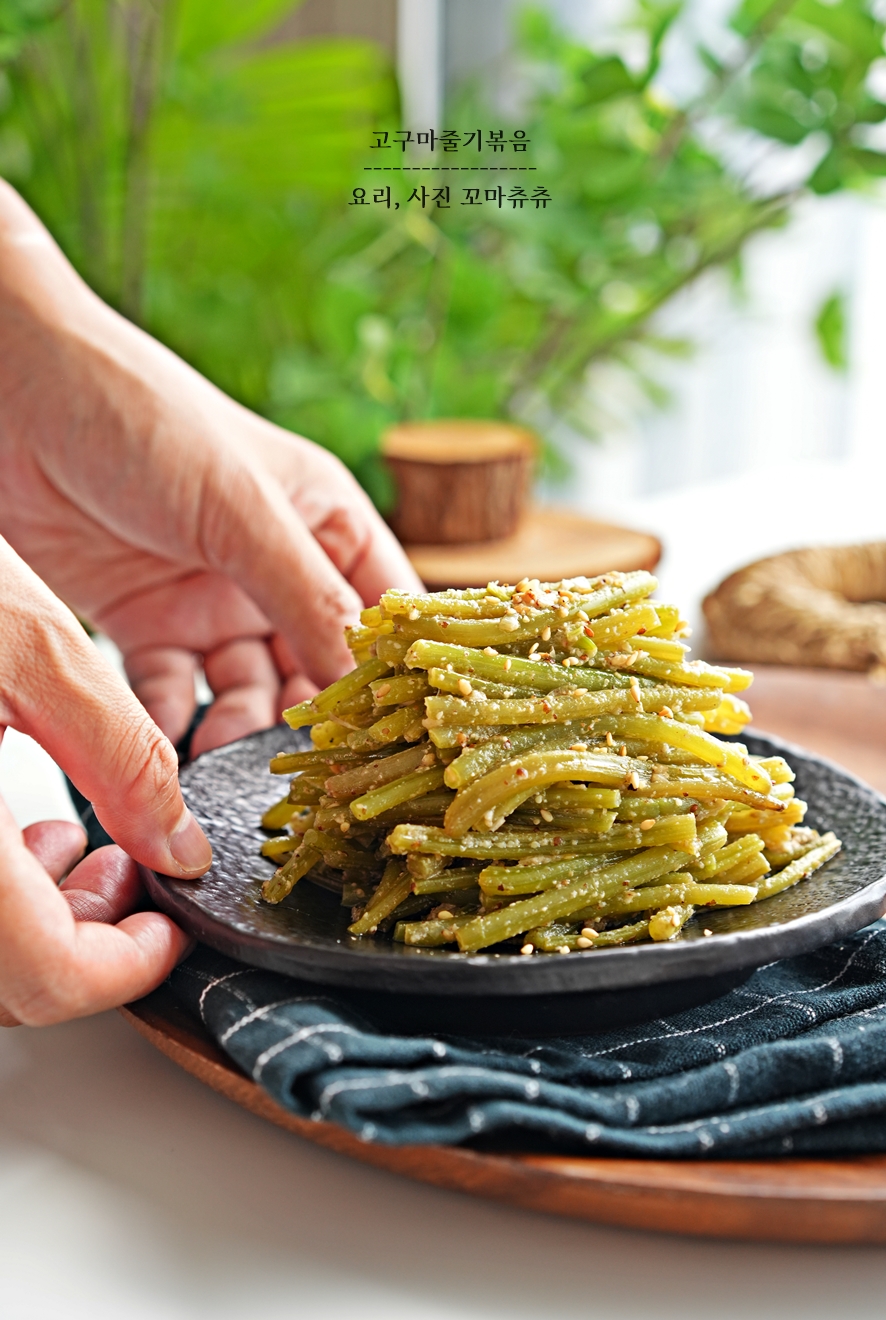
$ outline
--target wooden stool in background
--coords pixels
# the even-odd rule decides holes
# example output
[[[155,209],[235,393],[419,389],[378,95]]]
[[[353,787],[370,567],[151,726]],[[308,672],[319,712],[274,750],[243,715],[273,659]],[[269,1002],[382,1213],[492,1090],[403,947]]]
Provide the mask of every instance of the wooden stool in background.
[[[483,586],[489,581],[516,582],[526,576],[548,581],[615,570],[654,569],[662,549],[655,537],[591,520],[566,509],[528,507],[528,496],[538,441],[532,433],[520,427],[493,421],[445,421],[404,423],[385,433],[381,449],[397,486],[397,501],[389,522],[429,590]]]

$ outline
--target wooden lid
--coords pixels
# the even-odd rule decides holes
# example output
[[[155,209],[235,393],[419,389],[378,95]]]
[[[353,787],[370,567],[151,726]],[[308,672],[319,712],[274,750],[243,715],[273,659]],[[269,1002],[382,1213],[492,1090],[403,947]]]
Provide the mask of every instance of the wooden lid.
[[[513,584],[526,577],[549,581],[583,575],[592,576],[612,570],[629,571],[654,568],[660,558],[661,546],[655,536],[591,520],[565,509],[539,507],[529,512],[514,535],[503,540],[459,545],[410,545],[404,548],[421,579],[433,590],[455,587],[482,586],[492,579]]]
[[[401,423],[391,428],[382,436],[381,451],[388,458],[418,462],[443,464],[464,463],[483,463],[523,454],[534,458],[538,447],[536,437],[529,430],[503,422],[452,419]]]

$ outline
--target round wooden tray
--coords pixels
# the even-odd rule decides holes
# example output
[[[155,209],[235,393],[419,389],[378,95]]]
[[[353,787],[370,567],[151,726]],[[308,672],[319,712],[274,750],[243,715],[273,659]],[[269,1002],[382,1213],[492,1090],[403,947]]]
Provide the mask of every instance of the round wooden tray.
[[[119,1011],[153,1045],[195,1077],[249,1111],[319,1145],[368,1163],[421,1181],[531,1209],[620,1226],[700,1236],[775,1242],[851,1244],[886,1242],[886,1156],[854,1157],[841,1160],[685,1161],[483,1153],[459,1147],[423,1146],[392,1147],[365,1143],[340,1126],[298,1118],[281,1107],[245,1075],[160,992]]]
[[[254,1113],[313,1142],[354,1158],[419,1180],[533,1209],[609,1224],[692,1235],[757,1241],[843,1244],[886,1243],[886,1156],[816,1159],[673,1161],[483,1153],[458,1147],[390,1147],[363,1143],[339,1126],[297,1118],[276,1104],[182,1014],[162,990],[120,1012],[155,1047],[202,1081]],[[863,675],[755,666],[754,709],[758,726],[837,761],[886,792],[886,688],[873,685]]]
[[[503,540],[459,545],[407,545],[405,549],[418,574],[431,590],[459,587],[483,586],[491,580],[516,583],[525,576],[551,581],[582,575],[593,576],[610,570],[629,571],[655,568],[661,554],[661,545],[653,535],[591,520],[568,510],[554,507],[537,507],[529,510],[515,535]]]

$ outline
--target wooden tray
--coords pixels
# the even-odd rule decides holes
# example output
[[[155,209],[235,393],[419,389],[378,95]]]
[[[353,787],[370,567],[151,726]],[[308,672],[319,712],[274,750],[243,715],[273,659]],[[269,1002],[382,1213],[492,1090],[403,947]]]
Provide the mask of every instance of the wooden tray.
[[[363,1143],[339,1126],[299,1119],[277,1105],[245,1075],[160,992],[120,1012],[145,1038],[192,1075],[255,1114],[329,1149],[419,1180],[529,1208],[620,1226],[704,1236],[758,1241],[845,1244],[886,1243],[886,1156],[820,1159],[673,1161],[482,1153],[457,1147],[390,1147]],[[759,666],[752,694],[756,725],[837,761],[886,792],[886,691],[859,675],[813,670],[788,670]]]
[[[247,1110],[317,1144],[372,1165],[448,1189],[462,1191],[531,1209],[620,1226],[701,1236],[773,1242],[858,1244],[886,1242],[886,1156],[856,1157],[844,1160],[684,1161],[482,1153],[458,1147],[424,1146],[391,1147],[364,1143],[340,1126],[298,1118],[279,1106],[159,993],[119,1011],[147,1040],[191,1074]]]
[[[655,568],[661,554],[660,542],[651,535],[592,520],[567,510],[554,507],[537,507],[530,510],[516,533],[505,540],[459,545],[407,545],[405,549],[418,574],[431,591],[454,587],[484,586],[491,580],[515,583],[525,576],[550,581],[581,575],[591,576],[611,570],[630,571]]]

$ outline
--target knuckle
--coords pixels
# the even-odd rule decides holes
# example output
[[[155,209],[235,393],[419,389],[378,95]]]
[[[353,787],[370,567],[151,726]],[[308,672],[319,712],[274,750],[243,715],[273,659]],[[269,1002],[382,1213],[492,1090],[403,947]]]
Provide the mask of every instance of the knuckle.
[[[172,744],[146,714],[142,719],[121,732],[117,788],[125,795],[141,800],[150,800],[155,808],[162,808],[176,800],[178,795],[178,759]]]

